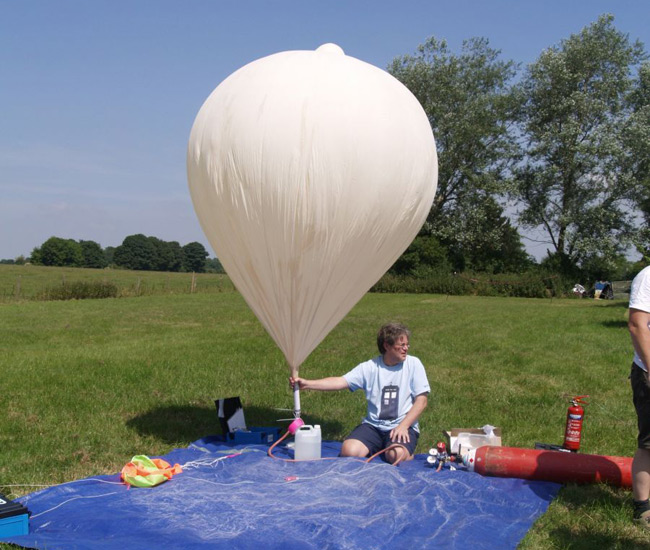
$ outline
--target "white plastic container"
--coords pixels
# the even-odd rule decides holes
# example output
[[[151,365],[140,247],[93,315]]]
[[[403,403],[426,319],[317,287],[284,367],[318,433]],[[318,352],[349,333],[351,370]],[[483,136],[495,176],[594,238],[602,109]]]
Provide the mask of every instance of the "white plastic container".
[[[295,444],[294,451],[295,460],[315,460],[321,458],[321,430],[320,425],[303,425],[295,432]]]

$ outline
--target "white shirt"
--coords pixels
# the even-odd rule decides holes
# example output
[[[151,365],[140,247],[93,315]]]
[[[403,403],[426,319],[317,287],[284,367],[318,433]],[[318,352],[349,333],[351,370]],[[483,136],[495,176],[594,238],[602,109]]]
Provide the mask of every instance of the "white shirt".
[[[638,273],[634,279],[631,286],[629,308],[631,308],[650,313],[650,265]],[[635,353],[634,362],[640,367],[647,372],[647,368],[636,352]],[[650,331],[650,322],[648,327]]]
[[[386,366],[381,355],[375,358],[360,364],[344,376],[351,392],[361,388],[365,391],[368,407],[366,416],[362,421],[385,431],[389,431],[397,427],[411,408],[416,397],[421,394],[431,392],[424,367],[418,358],[408,355],[405,361],[393,366]],[[419,426],[417,421],[412,427],[419,432]]]

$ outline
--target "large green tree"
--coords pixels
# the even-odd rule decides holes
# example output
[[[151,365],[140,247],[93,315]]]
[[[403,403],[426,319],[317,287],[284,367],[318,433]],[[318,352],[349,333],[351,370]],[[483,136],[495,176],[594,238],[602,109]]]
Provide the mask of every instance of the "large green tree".
[[[627,165],[623,173],[628,174],[633,191],[632,196],[635,205],[641,214],[641,220],[638,220],[635,236],[635,244],[639,252],[643,255],[645,263],[650,263],[650,63],[645,63],[641,68],[633,91],[629,98],[629,105],[632,111],[625,127],[624,138],[626,147],[629,153],[627,157]]]
[[[127,269],[138,270],[155,270],[158,263],[157,256],[157,249],[151,239],[142,234],[134,234],[126,237],[121,245],[116,248],[113,255],[113,260],[116,265]]]
[[[510,85],[516,73],[516,65],[511,61],[501,60],[499,51],[490,47],[486,38],[475,38],[465,41],[460,54],[451,53],[445,41],[429,38],[414,54],[396,58],[389,67],[389,72],[406,85],[421,103],[430,121],[436,141],[439,159],[438,189],[423,234],[428,233],[454,250],[456,264],[458,255],[473,249],[473,259],[460,259],[463,265],[474,263],[486,265],[491,263],[489,257],[495,248],[510,246],[510,240],[519,238],[515,228],[504,232],[502,225],[497,227],[491,224],[495,211],[500,218],[503,210],[493,197],[503,192],[504,176],[516,155],[516,145],[511,128],[517,112],[518,103]],[[482,243],[490,243],[490,247],[481,247],[476,240],[478,234]],[[487,253],[486,258],[479,258],[482,249]],[[484,222],[478,232],[475,224]],[[474,223],[464,223],[470,216]]]
[[[196,272],[201,273],[205,271],[206,265],[206,260],[209,254],[203,245],[197,242],[192,242],[182,247],[183,255],[183,270],[189,272]]]
[[[83,265],[83,256],[81,244],[71,239],[65,239],[53,236],[45,241],[41,246],[36,248],[32,251],[31,258],[32,263],[47,266],[58,266],[79,267]]]
[[[175,241],[168,242],[154,237],[148,237],[154,246],[156,251],[155,259],[153,265],[153,269],[160,271],[167,271],[176,272],[181,271],[183,259],[183,252],[179,243]]]
[[[548,238],[550,253],[566,259],[576,266],[616,260],[629,244],[633,229],[630,205],[630,179],[626,164],[630,152],[626,144],[626,133],[631,110],[629,95],[635,87],[634,74],[644,56],[643,46],[615,28],[612,16],[604,15],[577,34],[544,51],[536,61],[529,66],[521,82],[521,91],[525,100],[521,114],[521,132],[526,157],[514,173],[521,208],[519,219],[524,226],[543,230]]]
[[[390,269],[391,273],[399,275],[405,275],[417,277],[426,277],[438,272],[448,272],[453,271],[448,260],[448,251],[436,238],[430,235],[418,235],[411,244]]]
[[[102,248],[97,242],[93,241],[80,240],[79,243],[81,247],[83,261],[82,266],[88,268],[104,268],[107,264]]]
[[[474,271],[492,273],[503,273],[524,272],[533,265],[534,261],[525,250],[518,232],[495,199],[489,196],[477,195],[466,198],[466,207],[463,214],[451,219],[445,229],[442,243],[447,246],[450,261],[456,271]],[[455,238],[456,234],[464,235],[462,239]]]

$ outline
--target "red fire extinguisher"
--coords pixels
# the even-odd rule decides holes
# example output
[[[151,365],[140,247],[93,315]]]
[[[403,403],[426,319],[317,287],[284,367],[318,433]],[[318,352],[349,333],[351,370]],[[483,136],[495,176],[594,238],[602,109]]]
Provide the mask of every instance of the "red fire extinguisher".
[[[584,415],[584,408],[581,406],[588,404],[583,400],[588,397],[587,395],[573,397],[570,402],[571,404],[567,412],[565,435],[563,447],[573,452],[577,452],[580,446],[582,431],[582,427]]]

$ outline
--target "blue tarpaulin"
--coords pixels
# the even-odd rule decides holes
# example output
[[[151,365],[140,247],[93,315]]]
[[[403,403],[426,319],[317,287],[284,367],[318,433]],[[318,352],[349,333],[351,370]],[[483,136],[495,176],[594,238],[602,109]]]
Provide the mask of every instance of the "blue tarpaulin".
[[[55,550],[115,550],[157,548],[168,550],[207,549],[378,549],[443,547],[447,549],[514,549],[537,518],[543,514],[561,486],[555,483],[484,477],[461,469],[436,471],[427,465],[424,454],[395,468],[378,458],[367,464],[354,458],[337,458],[340,442],[323,442],[323,456],[331,459],[305,462],[290,462],[267,457],[267,445],[234,446],[209,437],[161,457],[171,463],[180,463],[185,471],[155,488],[129,488],[120,482],[119,475],[97,476],[56,486],[16,499],[30,509],[30,534],[2,540],[28,548]],[[291,459],[292,452],[280,446],[274,455]]]

